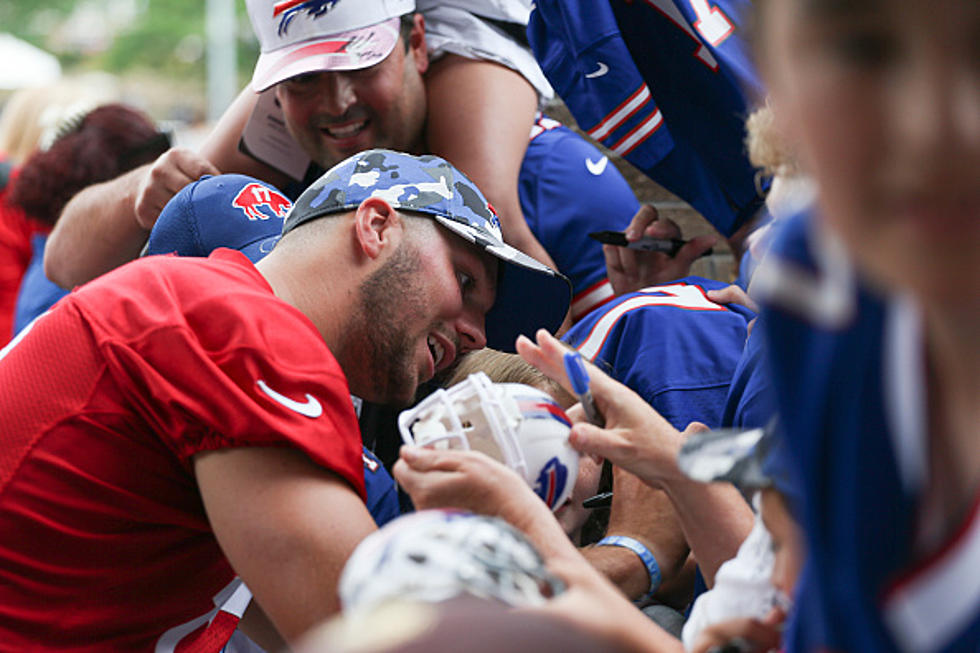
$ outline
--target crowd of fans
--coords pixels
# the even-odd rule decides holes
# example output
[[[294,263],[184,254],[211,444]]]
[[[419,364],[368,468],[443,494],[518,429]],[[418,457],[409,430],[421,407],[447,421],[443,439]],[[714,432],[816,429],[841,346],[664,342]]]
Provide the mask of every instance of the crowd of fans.
[[[176,147],[144,112],[119,101],[25,91],[6,104],[0,122],[0,603],[0,650],[308,651],[527,650],[715,651],[976,651],[980,645],[980,305],[980,68],[976,67],[980,6],[969,0],[843,3],[830,0],[498,0],[246,0],[261,51],[252,79],[198,150]],[[644,205],[608,156],[619,156],[695,208],[720,236],[685,239],[678,225]],[[692,277],[689,267],[723,237],[740,259],[731,279]],[[545,115],[554,95],[568,105],[580,133]],[[620,244],[600,244],[590,232],[623,232]]]

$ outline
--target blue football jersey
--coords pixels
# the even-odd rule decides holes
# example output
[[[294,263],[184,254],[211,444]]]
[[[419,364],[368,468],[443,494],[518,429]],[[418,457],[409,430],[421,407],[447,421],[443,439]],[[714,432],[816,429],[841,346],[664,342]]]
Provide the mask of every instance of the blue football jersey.
[[[801,605],[788,636],[788,650],[907,651],[948,652],[980,651],[980,497],[956,534],[944,541],[918,545],[918,504],[927,474],[927,414],[920,324],[911,304],[871,293],[832,253],[833,239],[828,239],[812,216],[803,214],[785,222],[752,282],[765,281],[764,331],[776,397],[789,448],[799,468],[804,496],[803,522],[811,557],[797,587]]]
[[[747,324],[755,315],[743,306],[715,304],[706,297],[705,291],[726,287],[724,283],[697,277],[687,277],[671,283],[620,296],[586,316],[565,334],[564,340],[619,381],[637,392],[676,428],[683,430],[692,421],[699,421],[713,428],[719,427],[728,389],[745,342]]]
[[[758,211],[767,181],[759,179],[746,154],[744,120],[751,108],[751,96],[761,97],[761,87],[743,41],[739,21],[750,1],[744,0],[538,0],[527,28],[532,49],[550,82],[588,135],[623,157],[660,184],[689,203],[727,237]]]
[[[759,317],[753,329],[747,338],[745,346],[733,374],[722,417],[722,426],[738,428],[758,428],[767,425],[776,414],[776,403],[766,364],[763,330],[761,325],[763,318]]]
[[[538,117],[520,170],[518,191],[522,210],[533,234],[552,257],[559,270],[571,280],[573,286],[572,317],[576,321],[614,295],[607,277],[604,256],[599,242],[588,237],[588,233],[603,230],[623,231],[639,208],[639,203],[629,185],[614,164],[593,145],[572,130],[547,117]]]
[[[47,310],[69,292],[49,280],[44,273],[43,264],[44,251],[48,236],[44,234],[34,234],[31,239],[32,256],[21,282],[18,293],[15,311],[13,329],[14,333],[18,332]]]

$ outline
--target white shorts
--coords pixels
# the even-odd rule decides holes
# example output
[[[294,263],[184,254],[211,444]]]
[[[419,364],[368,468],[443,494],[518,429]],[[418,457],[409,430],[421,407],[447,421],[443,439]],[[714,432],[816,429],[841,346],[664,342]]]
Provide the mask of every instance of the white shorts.
[[[426,22],[426,40],[430,58],[434,60],[447,53],[453,54],[467,58],[493,61],[518,72],[536,89],[541,103],[553,98],[554,92],[527,45],[517,41],[505,31],[481,17],[513,23],[526,28],[532,0],[417,0],[417,10],[423,14]]]

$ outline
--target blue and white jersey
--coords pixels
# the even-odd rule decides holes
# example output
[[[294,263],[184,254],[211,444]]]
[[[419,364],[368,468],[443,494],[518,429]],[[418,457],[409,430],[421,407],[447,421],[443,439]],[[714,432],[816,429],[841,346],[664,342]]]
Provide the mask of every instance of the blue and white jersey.
[[[548,79],[587,134],[623,157],[667,189],[687,201],[727,237],[757,212],[762,200],[756,171],[749,162],[744,148],[744,120],[751,108],[751,96],[762,97],[761,87],[743,41],[739,20],[751,2],[744,0],[537,0],[527,29],[532,48]]]
[[[563,339],[612,376],[638,393],[676,428],[683,430],[692,421],[699,421],[713,428],[719,428],[730,382],[745,343],[747,324],[755,314],[741,306],[716,304],[705,296],[707,290],[724,288],[727,284],[698,277],[686,277],[671,283],[622,295],[586,316],[566,333]]]
[[[980,495],[955,535],[943,541],[925,539],[919,523],[919,504],[928,473],[926,382],[920,319],[916,307],[904,299],[876,295],[860,284],[812,215],[801,215],[786,221],[753,280],[753,288],[765,287],[764,329],[775,391],[789,449],[799,467],[805,500],[803,518],[811,558],[798,584],[799,611],[788,637],[789,651],[815,650],[952,652],[980,650]]]
[[[539,117],[532,130],[531,137],[520,171],[518,190],[522,210],[532,232],[553,259],[559,270],[571,280],[573,286],[572,319],[577,320],[612,297],[614,293],[606,275],[605,261],[600,243],[588,237],[588,233],[603,230],[624,230],[640,206],[630,186],[612,162],[593,145],[572,130],[547,117]]]

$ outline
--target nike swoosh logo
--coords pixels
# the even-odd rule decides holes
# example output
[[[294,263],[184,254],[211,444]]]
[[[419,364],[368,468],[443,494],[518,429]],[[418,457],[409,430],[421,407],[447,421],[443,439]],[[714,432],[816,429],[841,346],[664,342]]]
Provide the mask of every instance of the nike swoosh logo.
[[[263,380],[259,379],[257,382],[258,387],[267,395],[272,399],[289,409],[310,418],[316,418],[322,415],[323,411],[321,404],[316,398],[307,393],[305,402],[300,402],[287,397],[268,386]]]
[[[601,62],[597,62],[597,69],[594,71],[585,75],[585,77],[591,79],[600,77],[605,75],[609,71],[609,67],[604,63],[600,61]]]
[[[599,160],[594,162],[588,157],[586,158],[585,162],[586,166],[590,173],[596,176],[600,176],[604,171],[608,163],[608,159],[606,156],[602,156]]]

